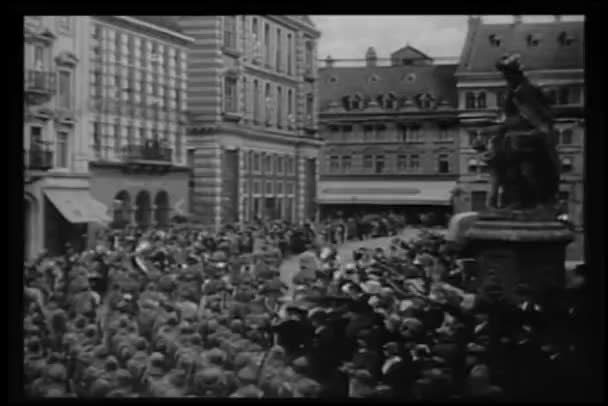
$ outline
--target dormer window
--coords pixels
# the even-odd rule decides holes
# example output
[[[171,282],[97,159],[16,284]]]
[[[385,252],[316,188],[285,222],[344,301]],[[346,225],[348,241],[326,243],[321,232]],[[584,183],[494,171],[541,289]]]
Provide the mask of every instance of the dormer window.
[[[567,32],[561,32],[558,37],[558,42],[563,46],[567,46],[571,45],[574,41],[574,38],[566,33]]]
[[[409,83],[413,83],[416,79],[416,75],[414,73],[410,73],[404,77],[404,80]]]
[[[430,109],[433,101],[432,97],[428,94],[424,93],[426,94],[422,94],[417,97],[419,107],[422,109]]]
[[[384,108],[385,108],[385,99],[384,95],[378,95],[376,98],[377,103],[379,107]]]
[[[337,78],[332,76],[332,78],[331,76],[328,80],[328,83],[335,83],[337,82]]]
[[[500,46],[502,41],[501,37],[495,34],[491,34],[488,38],[491,45],[495,47],[499,47]]]
[[[378,76],[374,74],[375,75],[371,75],[369,79],[370,82],[376,82],[380,79],[379,78]]]
[[[352,107],[352,101],[350,96],[344,96],[342,100],[343,105],[345,109],[346,110],[350,110]]]
[[[413,65],[413,60],[411,59],[403,59],[402,62],[403,65],[410,66],[408,65]]]
[[[537,34],[528,34],[526,38],[527,44],[530,47],[535,47],[539,45],[540,39]]]
[[[391,110],[396,108],[397,100],[397,99],[394,93],[391,93],[386,97],[385,102],[385,108]]]
[[[351,109],[355,110],[356,109],[361,109],[362,107],[362,99],[360,95],[356,95],[351,101]]]

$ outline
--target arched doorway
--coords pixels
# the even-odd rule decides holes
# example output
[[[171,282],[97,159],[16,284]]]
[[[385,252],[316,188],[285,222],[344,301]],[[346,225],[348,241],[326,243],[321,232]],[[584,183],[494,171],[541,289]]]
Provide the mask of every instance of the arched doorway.
[[[151,200],[149,192],[145,191],[141,191],[137,194],[135,203],[136,205],[135,220],[138,226],[142,227],[146,227],[150,225],[151,205]]]
[[[122,227],[130,223],[131,204],[131,200],[130,196],[128,192],[123,190],[116,194],[113,201],[113,217],[114,225],[118,227]]]
[[[169,220],[169,209],[170,211],[169,202],[169,194],[165,191],[159,191],[156,195],[154,202],[155,206],[155,221],[157,225],[164,226],[168,224]]]

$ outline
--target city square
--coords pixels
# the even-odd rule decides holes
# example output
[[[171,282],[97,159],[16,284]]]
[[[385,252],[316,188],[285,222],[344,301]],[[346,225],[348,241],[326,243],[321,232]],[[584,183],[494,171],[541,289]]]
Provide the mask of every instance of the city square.
[[[583,16],[370,16],[230,15],[226,16],[24,16],[24,59],[24,395],[29,398],[300,398],[435,401],[583,401],[591,378],[584,297],[588,294],[583,207],[585,190],[585,37]],[[368,18],[370,33],[402,26],[404,31],[374,45],[348,35]],[[426,24],[436,24],[434,35],[407,37]],[[452,39],[441,31],[461,33]]]

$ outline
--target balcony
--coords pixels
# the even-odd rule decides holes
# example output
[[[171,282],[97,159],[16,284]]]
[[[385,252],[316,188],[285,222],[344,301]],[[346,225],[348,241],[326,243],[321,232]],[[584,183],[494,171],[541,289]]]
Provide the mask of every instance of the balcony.
[[[157,144],[151,143],[151,145],[129,145],[123,148],[122,152],[123,154],[123,160],[126,162],[136,162],[159,163],[171,163],[172,159],[172,148],[163,147]]]
[[[45,102],[52,97],[56,90],[56,77],[55,72],[49,71],[41,71],[30,69],[25,70],[24,87],[26,99],[29,104],[40,104]]]
[[[53,167],[53,152],[48,148],[37,148],[25,152],[25,157],[24,164],[25,168],[30,170],[47,171]]]

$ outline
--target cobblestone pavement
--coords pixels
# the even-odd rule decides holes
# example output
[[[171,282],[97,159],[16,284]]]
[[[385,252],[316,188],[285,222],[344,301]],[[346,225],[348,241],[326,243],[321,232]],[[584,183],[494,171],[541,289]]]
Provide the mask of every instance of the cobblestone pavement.
[[[381,237],[363,241],[350,241],[338,248],[338,253],[342,260],[348,262],[352,260],[352,251],[360,247],[375,248],[379,247],[388,248],[391,240],[396,237]],[[289,258],[283,262],[280,269],[282,281],[288,285],[291,289],[292,285],[291,283],[293,276],[299,271],[299,256],[296,255]],[[408,240],[415,239],[420,231],[420,229],[408,228],[401,232],[398,237]],[[445,232],[445,229],[437,229],[436,232]]]

